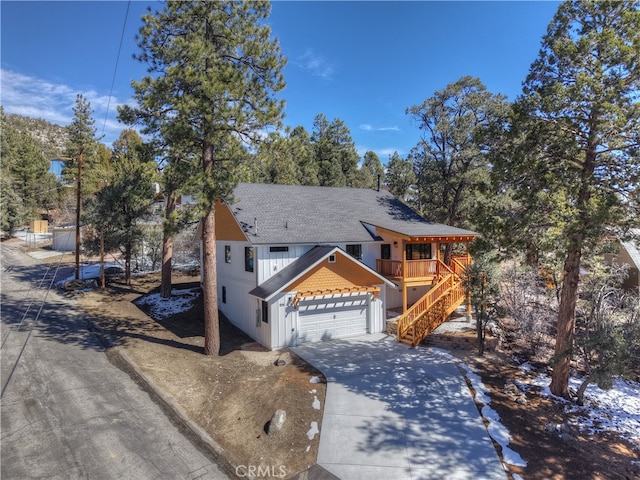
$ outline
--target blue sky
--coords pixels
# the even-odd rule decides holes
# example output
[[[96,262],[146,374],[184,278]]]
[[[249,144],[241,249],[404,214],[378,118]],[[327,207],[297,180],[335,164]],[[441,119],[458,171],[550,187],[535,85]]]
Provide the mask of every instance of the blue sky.
[[[314,117],[321,112],[330,120],[340,117],[349,128],[360,155],[372,149],[384,163],[394,151],[405,157],[420,138],[420,131],[405,111],[407,107],[421,103],[440,89],[466,75],[478,76],[491,92],[506,94],[511,101],[519,94],[530,65],[536,58],[542,37],[558,6],[557,2],[475,1],[421,2],[302,2],[274,1],[269,22],[288,61],[284,74],[287,86],[279,95],[286,101],[285,124],[294,127],[302,124],[311,134]],[[1,58],[0,101],[6,112],[41,118],[63,125],[70,124],[76,94],[81,93],[91,101],[98,133],[109,146],[125,126],[116,121],[116,105],[132,102],[131,80],[141,78],[145,73],[144,66],[131,58],[137,47],[133,36],[138,32],[146,6],[160,7],[159,3],[140,1],[17,2],[2,0],[0,4],[1,26]],[[117,70],[116,61],[123,28],[124,34]]]

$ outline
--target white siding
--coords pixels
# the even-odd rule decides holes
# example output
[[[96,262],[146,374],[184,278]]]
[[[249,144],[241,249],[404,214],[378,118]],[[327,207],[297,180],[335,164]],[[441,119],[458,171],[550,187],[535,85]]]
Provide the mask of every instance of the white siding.
[[[256,247],[256,253],[257,279],[258,285],[262,283],[302,256],[311,249],[314,245],[288,245],[288,252],[270,252],[270,246],[262,246]]]
[[[290,346],[295,346],[297,342],[297,312],[293,306],[293,299],[296,294],[286,293],[282,293],[274,298],[271,303],[274,305],[274,313],[273,322],[271,322],[271,348],[274,349]]]
[[[289,245],[287,252],[270,252],[270,246],[254,247],[254,272],[245,272],[245,247],[250,247],[249,242],[231,241],[217,241],[219,308],[231,322],[257,341],[268,348],[275,349],[297,344],[301,335],[314,336],[304,330],[311,324],[303,325],[301,319],[305,314],[291,305],[295,292],[283,292],[269,302],[269,323],[262,322],[262,301],[250,295],[249,291],[286,267],[310,250],[315,245]],[[368,332],[382,332],[385,328],[385,285],[380,285],[382,293],[376,300],[370,301],[370,295],[351,296],[353,298],[337,300],[329,297],[314,305],[320,327],[312,327],[318,332],[332,331],[336,336],[357,334]],[[364,264],[375,270],[375,261],[380,255],[379,243],[364,243],[362,247]],[[225,263],[225,245],[231,248],[231,263]],[[312,304],[301,301],[302,310],[308,310]],[[222,302],[222,287],[226,288],[226,303]],[[346,244],[337,244],[341,248],[346,251]]]
[[[249,295],[249,291],[256,287],[256,267],[254,259],[254,272],[245,272],[245,247],[251,246],[247,242],[231,241],[218,241],[216,246],[217,262],[217,283],[219,308],[231,322],[261,344],[268,346],[271,338],[269,326],[260,320],[261,302],[254,297]],[[225,248],[228,244],[231,248],[231,263],[225,263]],[[226,303],[222,303],[223,297],[222,290],[224,286],[226,293]]]
[[[362,262],[370,268],[375,271],[376,267],[376,259],[380,258],[380,243],[367,243],[362,245]]]
[[[370,302],[370,320],[369,333],[377,333],[386,331],[386,309],[385,311],[386,286],[384,284],[378,285],[381,289],[380,294],[375,299]]]
[[[53,250],[63,252],[74,251],[76,247],[75,242],[75,228],[71,229],[62,228],[60,229],[53,229]]]

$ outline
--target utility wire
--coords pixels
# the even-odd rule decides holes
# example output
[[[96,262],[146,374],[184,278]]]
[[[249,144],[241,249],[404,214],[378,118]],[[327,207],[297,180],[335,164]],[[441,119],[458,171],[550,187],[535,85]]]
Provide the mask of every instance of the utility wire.
[[[109,111],[111,100],[111,98],[114,87],[116,77],[119,61],[121,51],[124,37],[127,20],[131,2],[131,0],[127,1],[127,7],[124,20],[118,51],[110,90],[108,100],[102,132],[101,136],[102,135],[104,138],[104,134]]]
[[[29,341],[33,331],[37,326],[40,316],[45,305],[49,294],[52,289],[54,283],[63,257],[61,254],[60,260],[57,266],[56,271],[52,277],[40,306],[29,328],[28,333],[9,374],[4,384],[0,393],[0,399],[2,398],[13,376],[25,350]]]

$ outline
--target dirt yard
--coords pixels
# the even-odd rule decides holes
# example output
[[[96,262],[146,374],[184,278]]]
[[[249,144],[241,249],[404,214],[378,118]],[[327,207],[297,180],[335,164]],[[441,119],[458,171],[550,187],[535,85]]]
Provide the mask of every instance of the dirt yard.
[[[204,356],[202,304],[196,304],[190,311],[155,321],[133,303],[137,298],[157,288],[160,279],[155,275],[134,278],[132,288],[112,282],[106,292],[94,291],[80,296],[80,302],[99,328],[109,336],[114,346],[110,355],[122,350],[138,367],[143,374],[150,379],[222,448],[233,472],[234,466],[261,466],[279,476],[281,464],[285,469],[288,478],[316,463],[319,434],[310,440],[307,435],[313,420],[321,427],[322,409],[313,408],[314,396],[324,405],[326,385],[321,374],[290,352],[271,352],[264,349],[226,321],[221,319],[221,349],[219,358]],[[277,434],[265,433],[265,427],[277,409],[286,410],[286,422]],[[175,288],[192,288],[199,285],[194,276],[174,276]],[[313,376],[321,379],[321,383],[311,383]]]
[[[221,353],[219,357],[203,356],[203,333],[202,306],[199,302],[189,311],[156,322],[132,302],[139,297],[156,290],[160,282],[157,274],[134,278],[131,288],[112,282],[106,292],[94,291],[80,296],[80,302],[99,328],[109,336],[113,344],[109,354],[113,356],[122,351],[201,428],[222,448],[231,465],[285,466],[287,479],[315,464],[319,436],[309,439],[307,434],[313,421],[321,427],[326,385],[321,374],[288,351],[270,352],[263,349],[226,321],[221,320]],[[611,435],[586,436],[572,431],[570,440],[561,440],[556,433],[544,430],[547,423],[560,424],[566,420],[561,406],[531,390],[524,405],[516,402],[504,391],[507,381],[524,375],[500,352],[490,352],[480,358],[472,351],[455,350],[451,352],[476,369],[491,392],[492,405],[513,437],[510,447],[529,463],[525,469],[512,467],[509,474],[518,474],[525,479],[640,479],[640,447]],[[276,434],[267,435],[264,427],[277,409],[285,409],[287,417],[283,429]],[[197,287],[197,277],[175,276],[176,289]],[[314,396],[320,401],[321,409],[314,408]],[[319,377],[322,383],[311,383],[312,377]]]

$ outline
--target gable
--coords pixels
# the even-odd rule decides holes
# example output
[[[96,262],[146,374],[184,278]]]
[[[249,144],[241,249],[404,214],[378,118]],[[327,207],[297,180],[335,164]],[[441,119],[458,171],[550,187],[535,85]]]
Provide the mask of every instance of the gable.
[[[224,204],[217,200],[215,206],[215,220],[216,240],[227,241],[247,241],[247,238],[243,231],[238,224],[228,205]]]
[[[276,294],[284,290],[308,288],[327,290],[336,291],[336,289],[351,291],[355,290],[359,291],[378,290],[378,287],[368,287],[372,285],[387,284],[395,289],[396,285],[348,255],[335,246],[315,246],[309,251],[249,292],[249,294],[268,301]],[[331,264],[328,258],[335,254],[336,262]]]
[[[371,286],[380,284],[382,279],[367,270],[363,266],[339,251],[335,251],[335,263],[330,263],[328,257],[295,281],[285,286],[284,290],[293,291],[304,291],[349,290],[363,286]]]

